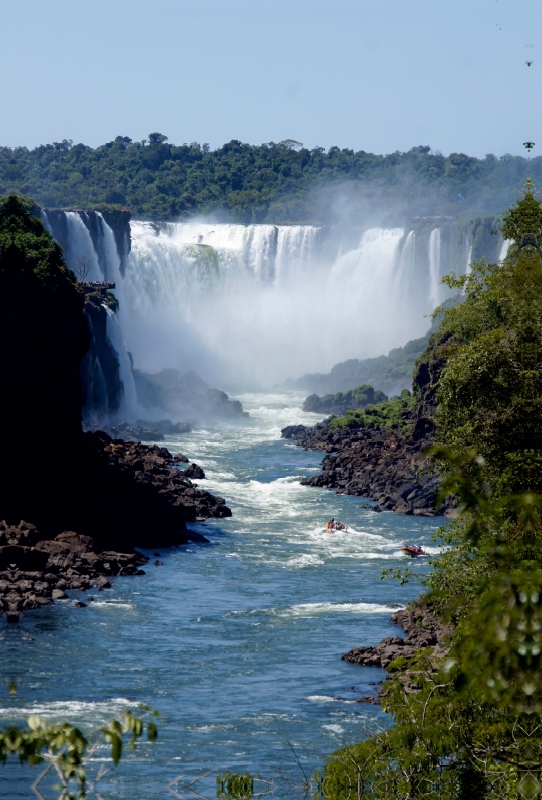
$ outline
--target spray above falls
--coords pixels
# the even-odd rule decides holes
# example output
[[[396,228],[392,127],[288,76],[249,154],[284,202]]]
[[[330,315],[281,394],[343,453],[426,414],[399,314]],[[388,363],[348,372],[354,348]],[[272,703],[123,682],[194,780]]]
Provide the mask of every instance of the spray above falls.
[[[375,228],[360,230],[306,226],[130,222],[131,252],[119,255],[117,234],[98,212],[54,212],[65,217],[50,224],[53,234],[62,227],[62,241],[70,267],[83,257],[91,266],[92,280],[115,280],[119,311],[108,316],[108,340],[117,353],[125,408],[135,404],[135,390],[127,350],[131,353],[135,367],[152,374],[171,367],[183,372],[192,370],[215,385],[245,387],[274,384],[306,372],[327,371],[335,362],[379,355],[425,333],[430,322],[425,318],[447,295],[439,280],[450,270],[465,271],[465,261],[479,256],[487,239],[474,224],[441,225],[432,220],[400,228]],[[492,237],[495,259],[501,256],[502,239]]]

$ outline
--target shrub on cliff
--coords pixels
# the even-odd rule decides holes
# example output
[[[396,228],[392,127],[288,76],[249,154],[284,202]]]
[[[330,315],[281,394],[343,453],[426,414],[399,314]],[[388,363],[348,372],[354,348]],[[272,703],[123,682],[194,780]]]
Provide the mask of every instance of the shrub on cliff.
[[[354,428],[382,426],[392,428],[403,428],[411,417],[414,406],[414,399],[410,391],[405,389],[401,392],[401,396],[372,405],[368,405],[362,409],[349,410],[344,416],[334,418],[329,425],[333,428]]]

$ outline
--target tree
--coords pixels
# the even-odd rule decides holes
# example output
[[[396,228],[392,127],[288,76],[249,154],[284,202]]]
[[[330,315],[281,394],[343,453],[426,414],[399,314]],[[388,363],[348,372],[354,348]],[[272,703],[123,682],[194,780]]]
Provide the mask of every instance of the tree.
[[[149,144],[161,144],[167,141],[168,137],[162,134],[157,132],[153,132],[148,135]]]

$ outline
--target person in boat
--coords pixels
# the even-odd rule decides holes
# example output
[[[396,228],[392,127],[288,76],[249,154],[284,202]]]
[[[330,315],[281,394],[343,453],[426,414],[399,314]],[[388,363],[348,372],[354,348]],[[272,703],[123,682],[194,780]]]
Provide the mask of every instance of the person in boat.
[[[328,533],[332,533],[335,529],[335,523],[334,518],[330,518],[332,519],[328,521],[326,525],[326,530]]]
[[[335,529],[338,530],[347,530],[347,526],[342,523],[343,522],[337,521],[335,524]]]

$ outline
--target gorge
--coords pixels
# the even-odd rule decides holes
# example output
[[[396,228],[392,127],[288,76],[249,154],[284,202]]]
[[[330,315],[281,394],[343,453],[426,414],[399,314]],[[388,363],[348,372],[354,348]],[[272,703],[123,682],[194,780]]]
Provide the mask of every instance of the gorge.
[[[328,751],[359,735],[360,723],[368,734],[390,723],[379,708],[359,701],[370,696],[384,672],[339,661],[353,643],[369,644],[398,633],[389,616],[417,594],[416,581],[405,587],[380,582],[381,566],[401,567],[401,544],[414,539],[429,553],[440,552],[430,539],[440,522],[431,518],[373,513],[358,497],[305,488],[301,483],[318,471],[321,453],[304,452],[279,436],[283,425],[312,425],[322,417],[300,409],[305,394],[276,390],[235,393],[249,414],[239,426],[225,420],[201,421],[198,427],[165,431],[159,445],[130,445],[92,434],[102,458],[135,467],[140,489],[152,483],[163,497],[178,490],[183,475],[172,475],[186,451],[203,469],[205,488],[190,485],[182,503],[189,530],[185,540],[139,539],[139,550],[148,565],[136,581],[125,577],[139,565],[109,556],[116,579],[105,595],[90,595],[84,581],[55,589],[55,603],[27,616],[5,634],[11,648],[7,667],[31,687],[0,710],[9,720],[23,716],[28,708],[49,718],[81,719],[87,725],[99,724],[107,713],[146,701],[166,715],[159,759],[150,750],[126,760],[129,772],[120,771],[106,780],[114,793],[139,800],[158,793],[179,775],[178,759],[207,796],[213,796],[213,769],[248,769],[274,775],[286,792],[283,770],[292,739],[312,772]],[[331,303],[336,289],[351,333],[360,322],[354,302],[348,307],[341,276],[374,304],[404,278],[401,272],[416,241],[416,231],[376,229],[356,233],[353,248],[323,259],[332,237],[313,227],[217,226],[177,224],[131,223],[131,251],[123,258],[115,228],[98,212],[54,212],[66,225],[65,254],[74,269],[83,258],[90,262],[87,281],[113,281],[120,308],[104,310],[108,346],[118,359],[118,378],[124,385],[119,405],[106,415],[132,419],[139,410],[133,394],[137,369],[208,369],[230,377],[234,364],[238,382],[260,351],[259,334],[272,328],[283,299],[300,304],[294,287],[314,268],[321,303]],[[415,299],[431,312],[435,277],[448,268],[452,237],[429,230],[419,232],[421,259],[410,264],[425,288]],[[107,486],[87,485],[83,476],[82,507],[92,512],[86,524],[106,538],[108,534],[94,504]],[[237,311],[246,299],[259,314],[247,352],[238,354],[234,344],[246,321]],[[154,537],[168,531],[152,507],[142,520],[136,505],[129,520]],[[212,344],[205,327],[220,322],[225,338],[215,362],[205,357]],[[295,356],[301,368],[328,368],[335,356],[306,365],[302,330]],[[275,335],[267,345],[283,360],[281,378],[291,366],[287,346]],[[348,522],[349,532],[328,537],[322,523],[332,515]],[[25,796],[27,777],[10,769],[16,798]],[[64,677],[52,700],[49,680],[36,678],[44,672]],[[342,333],[331,326],[331,348],[342,347]],[[78,568],[87,559],[72,547],[70,565]],[[499,255],[506,245],[493,236],[486,241]],[[72,542],[57,537],[56,552],[63,555]],[[412,567],[418,579],[428,570],[423,560]],[[369,322],[391,337],[376,313]],[[98,576],[89,576],[96,592],[105,586]],[[228,518],[221,496],[226,497],[234,515]],[[120,519],[107,513],[107,523],[112,529]],[[374,265],[384,265],[381,286]],[[321,305],[312,323],[320,323]],[[312,296],[302,298],[311,310]],[[45,212],[52,230],[52,211]]]
[[[484,257],[490,261],[502,258],[508,243],[490,233],[497,222],[491,217],[456,221],[446,218],[414,219],[404,229],[227,224],[198,222],[182,223],[128,222],[126,216],[113,217],[97,211],[81,212],[44,209],[45,224],[63,248],[68,265],[77,271],[84,263],[87,281],[113,281],[119,310],[106,309],[101,318],[106,332],[99,356],[95,348],[87,358],[88,415],[106,419],[110,414],[118,419],[160,418],[160,408],[141,408],[131,366],[147,374],[173,368],[182,373],[194,371],[207,382],[228,389],[268,387],[305,372],[326,370],[345,357],[375,356],[424,334],[429,323],[423,318],[448,296],[439,279],[451,270],[466,271],[470,261]],[[390,394],[410,387],[408,376],[380,387]],[[111,369],[112,355],[116,354],[119,370]]]

